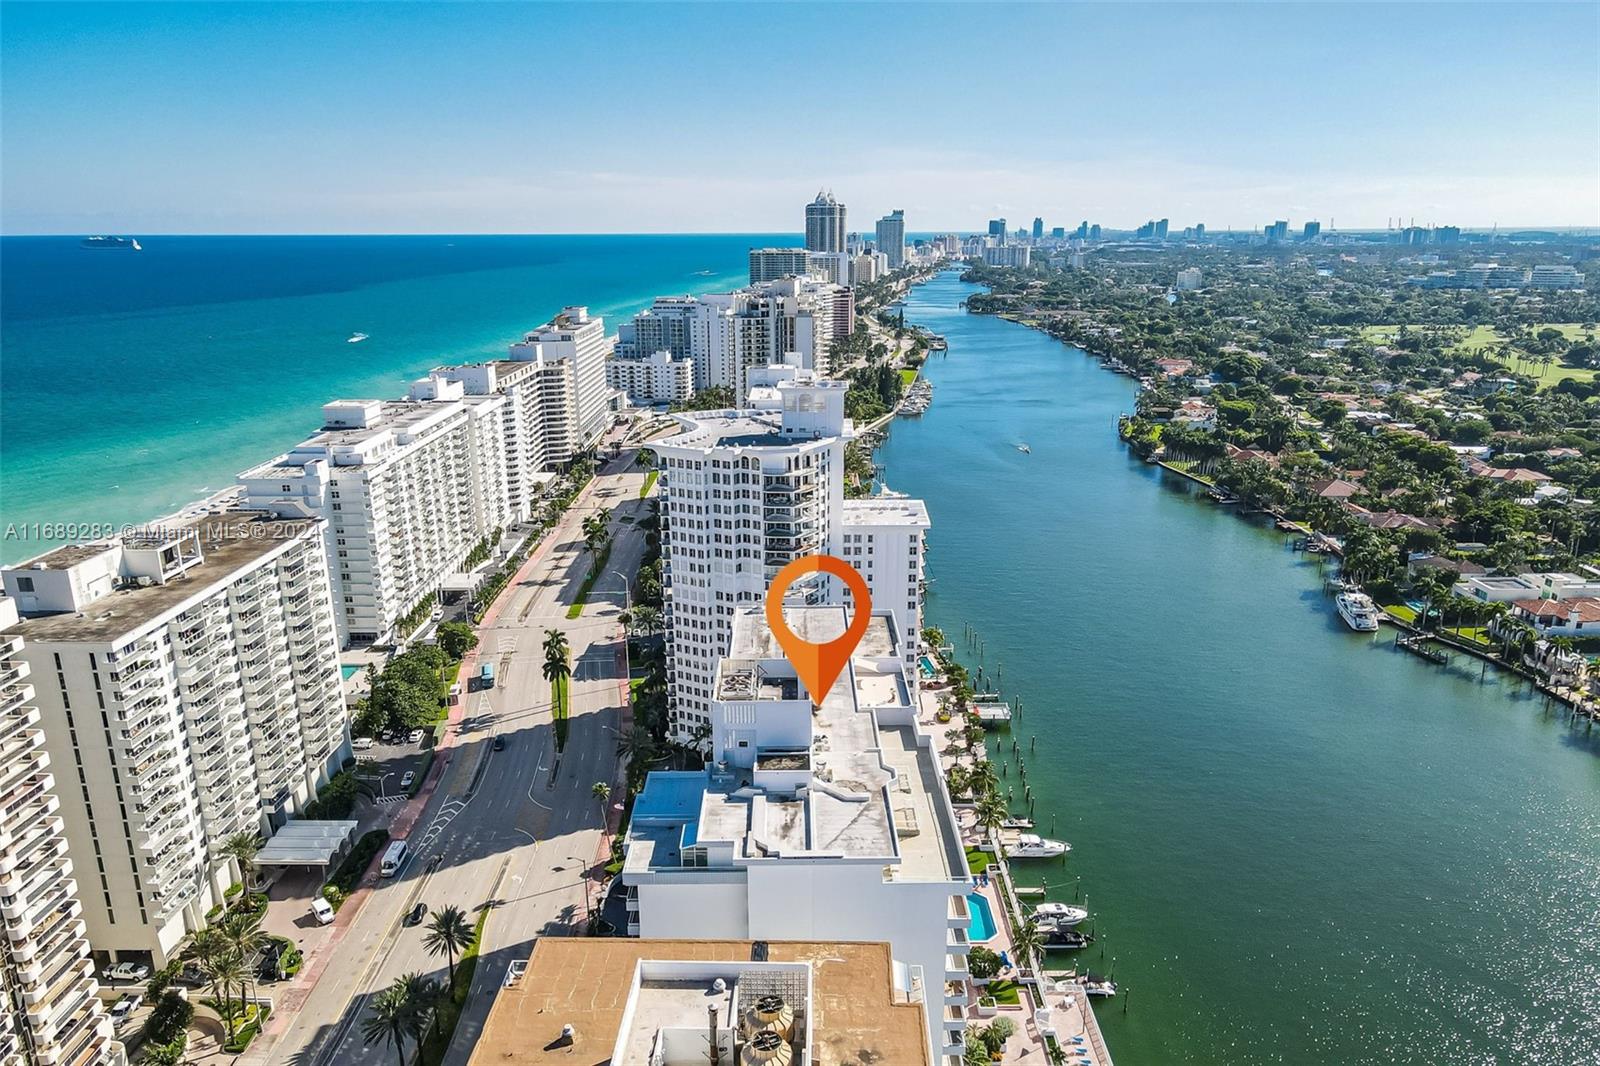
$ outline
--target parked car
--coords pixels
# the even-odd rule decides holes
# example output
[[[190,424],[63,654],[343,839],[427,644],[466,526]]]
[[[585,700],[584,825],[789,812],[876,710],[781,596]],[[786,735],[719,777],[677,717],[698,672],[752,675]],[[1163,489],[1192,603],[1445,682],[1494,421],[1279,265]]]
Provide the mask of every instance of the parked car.
[[[362,751],[372,748],[375,742],[373,737],[358,737],[353,740],[352,745],[353,750]]]
[[[505,738],[500,735],[496,735],[493,740],[492,747],[493,751],[501,751],[505,749],[506,743]]]
[[[115,1025],[121,1026],[141,1005],[143,998],[140,993],[129,993],[120,998],[110,1010],[109,1014]]]
[[[318,923],[324,925],[332,923],[335,919],[335,913],[334,909],[327,899],[320,896],[312,898],[311,905],[311,912]]]
[[[419,901],[408,913],[405,919],[405,925],[414,926],[420,924],[423,920],[428,912],[428,908],[425,903]]]
[[[510,987],[525,973],[529,960],[514,960],[509,965],[503,981],[503,987]]]
[[[425,733],[424,729],[413,729],[407,736],[409,743],[418,744],[423,740]]]
[[[142,981],[149,977],[151,971],[148,966],[140,963],[125,962],[114,965],[104,973],[107,980],[113,982]]]
[[[404,774],[401,781],[401,789],[408,789],[416,779],[416,775],[415,771],[408,770]]]

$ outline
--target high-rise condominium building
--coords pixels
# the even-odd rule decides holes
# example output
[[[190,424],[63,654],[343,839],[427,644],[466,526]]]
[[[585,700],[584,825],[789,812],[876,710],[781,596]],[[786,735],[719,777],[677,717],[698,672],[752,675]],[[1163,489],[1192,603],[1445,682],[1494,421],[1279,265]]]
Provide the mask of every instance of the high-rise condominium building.
[[[897,209],[877,221],[876,227],[876,237],[878,250],[884,254],[890,271],[905,265],[905,228],[904,211]]]
[[[1045,231],[1044,219],[1036,216],[1032,225],[1032,239],[1036,241],[1043,239]]]
[[[1186,291],[1200,289],[1202,282],[1202,270],[1197,267],[1189,267],[1178,271],[1176,278],[1176,288],[1181,291]]]
[[[259,512],[221,511],[176,516],[116,540],[60,548],[3,572],[4,587],[25,619],[9,632],[21,636],[58,790],[90,943],[98,950],[149,956],[154,966],[164,964],[187,933],[199,929],[233,878],[222,845],[240,833],[271,834],[307,802],[350,753],[331,592],[319,519],[280,520]]]
[[[690,359],[674,357],[670,351],[661,350],[643,358],[613,358],[606,363],[608,385],[626,393],[630,401],[636,405],[675,404],[687,402],[693,394],[693,364]]]
[[[805,249],[820,252],[847,252],[846,206],[836,201],[831,192],[819,192],[816,199],[806,206]]]
[[[240,474],[246,505],[286,517],[315,516],[324,520],[327,554],[332,566],[335,605],[341,644],[382,643],[398,636],[398,624],[457,571],[473,548],[511,520],[506,461],[505,396],[498,394],[466,396],[463,384],[436,374],[415,383],[405,401],[345,400],[323,405],[323,430],[291,451]]]
[[[988,234],[996,243],[1005,244],[1007,240],[1007,220],[1002,218],[988,220]]]
[[[833,338],[846,336],[854,329],[854,303],[852,290],[809,275],[783,277],[729,293],[660,298],[619,329],[618,355],[634,360],[664,350],[693,362],[694,388],[727,387],[742,399],[750,369],[788,362],[825,374]]]
[[[5,992],[0,1008],[0,1061],[8,1065],[63,1064],[70,1066],[110,1066],[121,1061],[120,1050],[111,1042],[112,1028],[98,998],[77,879],[93,872],[76,869],[66,852],[68,840],[39,711],[33,704],[34,694],[13,600],[0,595],[0,741],[7,753],[0,770],[0,913],[0,984]]]
[[[731,614],[738,606],[761,602],[773,575],[796,556],[827,552],[849,560],[867,579],[875,608],[891,612],[905,635],[901,643],[913,658],[920,647],[923,541],[929,522],[921,501],[884,497],[854,502],[843,499],[843,452],[854,431],[843,415],[844,382],[821,380],[796,367],[772,367],[762,374],[763,387],[751,390],[751,408],[681,416],[686,430],[653,446],[662,460],[663,555],[670,569],[668,644],[674,735],[687,739],[706,724],[711,674],[727,646]],[[831,581],[813,592],[830,603],[847,595],[842,586]]]
[[[522,343],[511,346],[510,355],[513,360],[533,360],[557,365],[560,381],[559,400],[546,412],[549,453],[546,463],[565,465],[596,443],[611,421],[603,364],[612,352],[602,317],[591,317],[586,306],[568,306],[550,322],[526,334]]]
[[[1537,265],[1533,267],[1527,282],[1529,288],[1553,290],[1574,289],[1583,289],[1586,275],[1577,271],[1573,266],[1565,264],[1553,264],[1551,265]]]
[[[748,254],[750,284],[756,285],[788,276],[807,274],[810,268],[809,254],[805,248],[751,248]]]
[[[913,676],[893,614],[874,610],[845,670],[821,700],[813,701],[769,628],[761,605],[731,608],[727,649],[715,667],[709,703],[710,757],[702,772],[652,772],[632,811],[621,877],[628,890],[629,932],[645,938],[887,941],[893,956],[952,1009],[927,1012],[925,1033],[931,1062],[960,1061],[967,989],[969,867],[938,755],[939,737],[920,728]],[[846,607],[793,605],[783,607],[784,624],[802,640],[824,644],[846,631]]]
[[[1304,224],[1302,236],[1304,240],[1312,240],[1317,238],[1320,234],[1321,225],[1319,221],[1309,221]]]

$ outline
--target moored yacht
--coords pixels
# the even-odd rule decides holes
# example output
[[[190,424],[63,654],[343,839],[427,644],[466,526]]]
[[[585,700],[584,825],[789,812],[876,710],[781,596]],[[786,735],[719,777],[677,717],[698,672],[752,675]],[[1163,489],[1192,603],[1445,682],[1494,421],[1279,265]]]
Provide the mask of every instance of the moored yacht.
[[[1024,833],[1019,836],[1017,843],[1007,849],[1008,854],[1012,859],[1027,858],[1052,858],[1061,856],[1070,851],[1070,845],[1064,842],[1048,839],[1032,833]]]
[[[1336,606],[1341,617],[1351,629],[1360,632],[1376,631],[1379,627],[1377,607],[1372,599],[1364,593],[1353,590],[1345,590],[1336,597]]]
[[[1033,909],[1032,919],[1042,925],[1048,924],[1056,928],[1071,928],[1088,918],[1088,911],[1083,907],[1056,902],[1048,902],[1039,905]]]

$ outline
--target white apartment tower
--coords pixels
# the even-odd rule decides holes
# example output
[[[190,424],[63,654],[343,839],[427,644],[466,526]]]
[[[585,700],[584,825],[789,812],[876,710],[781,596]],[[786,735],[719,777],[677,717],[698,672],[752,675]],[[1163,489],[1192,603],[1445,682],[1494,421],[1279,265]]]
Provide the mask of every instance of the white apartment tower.
[[[652,445],[660,460],[662,495],[662,550],[667,582],[668,677],[673,699],[672,729],[684,741],[708,727],[713,673],[728,646],[733,612],[739,607],[762,603],[769,582],[779,569],[798,556],[832,550],[843,501],[844,446],[852,432],[843,413],[845,382],[805,380],[778,384],[779,410],[728,410],[679,416],[685,431]]]
[[[18,618],[15,602],[0,595],[0,747],[6,754],[0,766],[0,933],[0,982],[4,995],[0,1008],[0,1064],[107,1066],[122,1059],[112,1043],[112,1024],[100,1007],[75,873],[85,876],[67,855],[68,841],[38,708],[32,706],[34,691],[20,633],[14,631]]]
[[[458,569],[475,545],[511,520],[504,443],[503,396],[464,396],[463,385],[436,375],[414,384],[411,400],[339,400],[323,406],[324,429],[289,452],[238,475],[246,506],[283,516],[324,518],[327,555],[331,563],[341,645],[381,643],[395,637],[399,622]]]
[[[633,806],[621,877],[627,889],[628,933],[648,938],[795,940],[885,940],[908,969],[908,986],[923,990],[931,1062],[960,1066],[968,996],[968,869],[954,810],[939,763],[937,735],[921,730],[910,669],[892,614],[875,610],[844,674],[815,705],[766,624],[762,607],[746,605],[732,613],[728,651],[716,668],[709,708],[711,761],[702,772],[653,772]],[[785,606],[785,623],[801,639],[817,643],[835,639],[847,628],[844,606]]]
[[[817,252],[847,252],[846,208],[844,204],[837,202],[830,192],[819,192],[815,200],[806,206],[805,246],[807,250]]]
[[[751,285],[757,285],[787,276],[808,274],[810,267],[809,252],[803,248],[752,248],[749,252],[749,280]]]
[[[233,878],[221,845],[239,833],[271,834],[308,801],[350,753],[331,591],[320,519],[280,520],[257,511],[219,511],[176,516],[122,539],[60,548],[3,572],[4,586],[25,619],[11,631],[23,638],[22,659],[29,665],[77,875],[89,941],[100,951],[146,955],[159,967],[203,920]]]
[[[905,226],[904,211],[896,209],[876,222],[876,240],[877,248],[885,257],[888,269],[893,270],[905,265]]]
[[[669,351],[661,350],[641,358],[613,358],[606,362],[607,385],[626,393],[630,401],[636,405],[675,404],[687,402],[694,392],[694,365],[691,359],[676,357]]]
[[[586,306],[568,306],[551,321],[526,334],[522,343],[510,347],[512,360],[539,360],[558,365],[562,383],[561,400],[545,413],[550,422],[547,435],[550,452],[546,462],[564,465],[595,444],[610,422],[604,364],[611,353],[611,341],[606,337],[603,318],[590,316]]]
[[[883,495],[870,498],[847,500],[842,505],[839,556],[856,568],[867,581],[875,612],[888,612],[893,616],[909,677],[916,678],[921,645],[925,538],[931,524],[924,501],[899,496]]]

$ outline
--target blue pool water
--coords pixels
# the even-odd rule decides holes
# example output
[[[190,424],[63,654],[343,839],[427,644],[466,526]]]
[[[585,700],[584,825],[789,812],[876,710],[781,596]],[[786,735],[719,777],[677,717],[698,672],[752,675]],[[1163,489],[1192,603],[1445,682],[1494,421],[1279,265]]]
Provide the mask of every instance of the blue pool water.
[[[996,928],[990,905],[986,897],[979,893],[974,892],[966,896],[970,915],[968,934],[970,942],[988,941],[995,936]]]
[[[926,656],[922,656],[919,660],[919,667],[923,677],[930,679],[935,676],[935,670],[934,665],[930,657]]]
[[[341,666],[342,676],[347,680],[360,671],[361,666],[352,664],[345,664]]]

